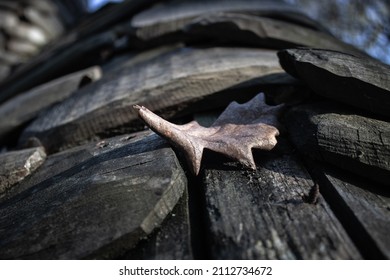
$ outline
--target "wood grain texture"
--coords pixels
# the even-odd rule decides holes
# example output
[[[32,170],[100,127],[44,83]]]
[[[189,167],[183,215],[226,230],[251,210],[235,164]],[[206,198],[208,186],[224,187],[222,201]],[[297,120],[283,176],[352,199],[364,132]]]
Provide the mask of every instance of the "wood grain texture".
[[[3,201],[23,192],[28,189],[49,179],[53,176],[63,173],[71,167],[76,166],[83,162],[90,160],[94,157],[97,157],[109,151],[111,151],[121,147],[127,144],[131,144],[137,142],[150,134],[150,131],[143,131],[135,133],[111,138],[101,141],[95,141],[87,145],[77,146],[58,153],[53,154],[47,157],[41,169],[37,172],[26,178],[24,183],[17,186],[17,187],[10,190],[3,199]],[[152,137],[145,140],[150,142],[150,149],[156,149],[164,147],[166,145],[165,141],[153,141],[155,140],[159,140]],[[0,199],[0,205],[2,202]]]
[[[83,39],[72,45],[64,47],[59,51],[49,51],[36,58],[38,61],[33,60],[21,67],[10,77],[0,85],[0,102],[3,102],[19,94],[39,85],[81,69],[92,65],[96,65],[96,62],[99,61],[99,51],[113,45],[116,37],[112,31],[108,31],[97,35]]]
[[[122,71],[119,69],[126,68],[135,67],[139,64],[141,64],[159,56],[162,56],[169,53],[184,47],[184,44],[178,43],[179,44],[166,45],[159,47],[144,51],[130,51],[123,54],[115,56],[102,65],[102,70],[105,75],[114,75],[118,71]]]
[[[36,117],[40,113],[52,105],[61,101],[68,97],[80,87],[99,79],[102,74],[99,66],[95,66],[65,76],[39,86],[19,95],[0,105],[0,139],[7,135],[10,132]]]
[[[7,76],[8,77],[11,72],[11,70],[10,66],[6,65],[1,65],[0,68],[0,81],[4,80]]]
[[[217,106],[224,106],[235,97],[226,95],[226,91],[243,85],[238,95],[245,96],[245,88],[257,88],[249,93],[250,97],[257,93],[264,81],[255,79],[261,77],[284,72],[280,67],[273,51],[246,49],[222,48],[213,48],[209,49],[184,49],[164,55],[133,67],[123,68],[112,75],[108,75],[87,88],[81,90],[74,96],[54,107],[31,124],[22,135],[22,142],[32,136],[39,138],[47,150],[51,152],[72,146],[95,137],[123,133],[137,129],[136,123],[140,124],[136,111],[131,107],[136,104],[147,106],[152,110],[160,113],[165,119],[181,113],[191,114],[191,110],[199,110],[199,107],[189,106],[194,103],[207,98],[219,92],[225,91],[219,99]]]
[[[210,168],[205,170],[203,178],[209,227],[208,235],[211,258],[216,259],[350,259],[361,258],[359,253],[321,195],[315,193],[317,203],[309,203],[307,198],[313,191],[314,182],[301,164],[293,155],[270,153],[257,158],[258,169],[254,172],[242,170],[235,165],[226,166],[222,168]]]
[[[77,153],[83,153],[80,149],[68,159],[67,154],[63,152],[62,157],[42,167],[42,179],[37,173],[36,184],[23,187],[23,191],[1,202],[0,207],[0,259],[69,259],[92,258],[115,258],[132,248],[161,224],[177,203],[186,188],[186,178],[172,150],[154,133],[142,137],[107,139],[107,144],[99,143],[86,147],[85,153],[93,153],[89,157],[82,156],[76,165]],[[53,166],[60,166],[57,170]]]
[[[317,167],[315,174],[321,183],[321,189],[340,220],[346,228],[354,242],[360,249],[366,259],[390,259],[390,239],[389,235],[390,225],[390,192],[373,183],[358,176],[352,176],[349,174],[330,166],[320,167],[316,164],[312,164]]]
[[[281,65],[291,75],[305,82],[312,90],[318,94],[365,110],[383,116],[390,117],[390,66],[381,63],[373,59],[359,57],[333,51],[310,49],[289,49],[278,53]]]
[[[80,26],[72,32],[70,32],[55,44],[36,57],[27,64],[21,67],[10,77],[0,85],[0,103],[18,94],[38,85],[67,74],[89,66],[96,65],[100,58],[101,51],[113,48],[117,37],[116,31],[110,28],[120,21],[132,16],[136,13],[152,4],[162,0],[134,0],[130,1],[125,1],[120,5],[114,6],[102,13],[97,13],[92,16]]]
[[[51,14],[31,6],[26,6],[23,11],[23,14],[27,19],[29,21],[43,30],[48,37],[52,40],[60,35],[64,32],[64,27],[59,18],[56,17],[57,11],[52,11]]]
[[[297,148],[306,155],[314,159],[325,161],[364,177],[366,177],[378,182],[388,187],[390,186],[390,123],[370,118],[357,115],[352,112],[347,111],[333,105],[320,103],[313,105],[305,105],[292,108],[285,117],[285,121],[292,140]]]
[[[139,242],[135,248],[127,252],[123,256],[119,257],[122,259],[147,260],[190,260],[194,258],[192,253],[190,225],[188,203],[188,194],[186,189],[183,195],[175,207],[164,221],[160,228],[156,229],[150,236]]]
[[[192,42],[201,42],[205,43],[210,42],[214,45],[228,45],[262,47],[273,49],[284,49],[299,46],[303,46],[342,51],[363,56],[366,55],[352,46],[342,42],[331,35],[323,32],[284,21],[251,15],[234,13],[207,13],[196,17],[192,17],[180,19],[174,22],[161,22],[155,25],[138,28],[135,32],[136,36],[140,41],[139,45],[159,45],[165,43],[171,43],[179,41]]]
[[[163,23],[171,22],[173,25],[181,20],[195,17],[209,13],[228,12],[251,14],[282,19],[286,21],[292,22],[318,30],[325,30],[321,25],[303,14],[300,9],[286,3],[266,0],[221,0],[209,1],[205,0],[189,1],[178,1],[172,0],[160,5],[156,5],[134,16],[132,20],[132,26],[136,28],[156,25]]]
[[[214,39],[229,42],[230,40],[234,42],[236,41],[244,43],[251,46],[261,46],[273,49],[283,49],[292,46],[304,46],[343,51],[349,53],[355,53],[362,56],[364,54],[351,45],[345,44],[328,33],[311,29],[300,25],[279,20],[262,17],[240,14],[235,14],[221,14],[205,15],[198,18],[186,28],[191,35],[199,34],[199,33]]]
[[[34,172],[45,161],[46,155],[42,147],[33,148],[16,151],[7,152],[0,154],[0,197],[4,196],[6,192],[10,190],[15,184],[23,180]]]

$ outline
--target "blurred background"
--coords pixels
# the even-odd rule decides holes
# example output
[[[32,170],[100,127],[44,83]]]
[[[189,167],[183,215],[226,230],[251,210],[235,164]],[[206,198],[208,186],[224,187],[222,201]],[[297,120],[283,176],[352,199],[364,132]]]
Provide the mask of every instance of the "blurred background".
[[[9,0],[0,0],[0,82],[8,77],[21,65],[27,62],[39,53],[51,42],[55,41],[68,31],[76,27],[91,16],[108,7],[123,1],[122,0]],[[330,0],[326,1],[306,0],[280,0],[291,4],[300,8],[309,16],[317,20],[334,35],[344,41],[354,45],[385,63],[390,64],[390,1],[386,0]]]

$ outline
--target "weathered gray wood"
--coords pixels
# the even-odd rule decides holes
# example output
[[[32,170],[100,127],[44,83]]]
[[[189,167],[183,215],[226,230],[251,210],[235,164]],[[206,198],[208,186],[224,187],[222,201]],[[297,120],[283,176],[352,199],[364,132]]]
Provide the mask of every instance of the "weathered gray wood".
[[[92,59],[95,58],[95,62],[89,64],[90,65],[95,65],[97,59],[95,55],[96,51],[112,45],[115,40],[115,34],[111,31],[107,31],[107,32],[82,40],[72,45],[63,47],[61,50],[51,51],[42,54],[37,59],[32,61],[20,68],[10,77],[0,85],[0,102],[3,102],[9,99],[15,95],[28,90],[34,87],[59,77],[78,70],[84,65],[88,66],[88,59]]]
[[[132,248],[140,241],[156,229],[172,210],[182,195],[186,186],[186,178],[173,152],[162,139],[153,133],[142,137],[123,136],[115,139],[106,139],[104,143],[86,146],[84,153],[93,153],[86,158],[82,158],[78,163],[74,165],[74,154],[70,156],[70,162],[68,162],[67,153],[62,153],[62,160],[57,157],[55,165],[60,165],[64,171],[58,173],[52,168],[53,162],[42,166],[43,178],[37,184],[28,186],[24,191],[0,203],[0,258],[5,259],[21,258],[26,259],[69,259],[92,258],[115,258]]]
[[[17,39],[9,39],[7,43],[7,49],[18,55],[30,57],[38,53],[39,51],[39,47],[25,40]]]
[[[98,12],[94,14],[81,24],[76,32],[76,37],[81,38],[84,36],[96,33],[112,26],[122,20],[128,19],[135,15],[141,11],[157,3],[161,2],[165,2],[165,0],[134,0],[130,1],[124,1],[116,5],[110,7],[101,12]]]
[[[188,195],[186,190],[179,202],[168,216],[159,229],[155,230],[150,236],[138,243],[136,247],[125,254],[121,257],[122,259],[163,260],[182,260],[193,259],[190,236],[190,225],[188,209]]]
[[[3,51],[5,44],[6,40],[5,35],[6,34],[0,33],[0,50]]]
[[[289,111],[285,117],[285,121],[293,142],[298,149],[303,153],[313,158],[325,161],[362,176],[367,177],[386,186],[390,186],[390,123],[357,115],[328,104],[321,103],[314,105],[305,105],[293,108]]]
[[[2,50],[0,53],[0,61],[5,64],[10,66],[19,64],[25,62],[26,62],[27,58],[11,52]]]
[[[348,104],[358,107],[376,114],[380,114],[389,117],[390,113],[390,67],[376,60],[354,56],[338,52],[332,51],[309,49],[292,49],[282,51],[278,53],[282,67],[290,74],[303,81],[318,94]]]
[[[52,10],[52,14],[43,13],[41,10],[37,9],[34,7],[29,6],[24,9],[23,13],[26,18],[31,22],[41,28],[50,39],[53,39],[57,37],[64,32],[64,28],[59,20],[56,16],[56,12]]]
[[[104,75],[109,75],[118,71],[123,68],[127,68],[134,67],[138,64],[144,63],[150,60],[159,56],[165,55],[169,53],[182,48],[185,47],[183,43],[176,43],[178,44],[166,45],[141,52],[137,51],[131,52],[126,52],[125,54],[116,56],[114,57],[106,63],[102,65],[102,68]]]
[[[243,85],[239,97],[245,96],[245,87],[257,89],[249,95],[256,94],[264,82],[255,78],[283,72],[280,67],[273,51],[231,48],[212,48],[210,49],[184,49],[156,58],[134,67],[126,68],[105,77],[87,88],[81,90],[77,95],[70,98],[55,107],[32,123],[25,131],[22,136],[22,142],[32,136],[39,138],[45,147],[51,152],[68,147],[100,135],[109,135],[134,130],[136,123],[140,124],[136,111],[131,107],[135,104],[143,105],[154,111],[160,111],[163,117],[169,118],[179,112],[192,113],[189,105],[204,99],[218,92]],[[220,95],[218,104],[205,104],[209,106],[223,106],[232,99],[231,95],[224,99],[224,95]],[[192,111],[200,108],[192,106]]]
[[[198,0],[194,1],[169,1],[165,4],[157,5],[137,14],[132,20],[132,26],[136,28],[157,25],[163,23],[170,22],[174,23],[179,22],[183,19],[188,18],[195,17],[209,13],[228,12],[243,13],[283,19],[283,20],[293,22],[316,29],[324,30],[319,23],[304,15],[299,8],[293,6],[281,1],[257,0],[221,0],[207,1]]]
[[[292,23],[279,20],[240,14],[225,14],[213,15],[209,14],[198,18],[186,28],[191,35],[202,34],[211,38],[228,42],[231,41],[236,41],[253,46],[262,46],[274,49],[279,48],[281,49],[293,46],[304,46],[343,51],[346,52],[361,55],[365,55],[351,45],[344,43],[327,33],[315,30]]]
[[[96,64],[100,56],[100,51],[110,49],[115,49],[114,43],[117,39],[117,35],[114,29],[109,30],[105,29],[121,20],[128,18],[153,3],[158,2],[158,0],[134,0],[130,1],[125,1],[121,4],[113,7],[102,14],[100,13],[90,17],[88,21],[60,40],[53,46],[16,71],[12,76],[0,85],[0,103],[19,93],[63,75],[79,70],[77,67],[87,67]],[[88,63],[87,58],[93,60]],[[83,62],[82,66],[80,66],[80,62]]]
[[[15,28],[18,22],[18,18],[16,14],[14,12],[5,10],[1,10],[0,13],[0,26],[4,29],[8,30],[9,29]]]
[[[16,12],[20,11],[20,2],[18,1],[0,1],[0,7],[5,10],[10,10]]]
[[[0,81],[4,79],[9,75],[11,71],[9,66],[7,65],[0,65]]]
[[[321,195],[316,192],[313,181],[300,162],[293,155],[285,154],[268,153],[257,157],[257,170],[253,172],[239,169],[236,164],[217,168],[206,168],[203,179],[204,183],[209,230],[207,234],[210,240],[209,246],[211,258],[220,259],[350,259],[361,258],[361,256]]]
[[[102,75],[100,67],[94,66],[65,76],[54,80],[48,83],[39,86],[29,91],[15,97],[0,105],[0,139],[7,135],[8,133],[34,118],[45,109],[56,103],[61,101],[67,98],[81,86],[99,79]]]
[[[8,34],[17,38],[28,41],[33,44],[38,46],[42,46],[48,43],[49,39],[47,35],[43,32],[43,30],[33,25],[24,22],[20,20],[18,20],[15,25],[11,27],[5,26],[5,29]]]
[[[0,197],[4,196],[6,192],[10,190],[15,184],[23,180],[28,176],[34,172],[45,161],[46,155],[44,151],[41,147],[33,148],[16,151],[7,152],[0,154]]]
[[[150,26],[142,27],[136,30],[135,35],[146,44],[158,44],[175,41],[204,41],[207,39],[213,43],[246,46],[265,47],[273,49],[282,49],[299,46],[304,46],[343,51],[348,53],[357,54],[363,56],[363,53],[352,46],[342,42],[329,34],[295,24],[269,18],[233,13],[210,13],[195,18],[191,17],[182,19],[176,22],[165,22]]]
[[[335,169],[330,167],[317,167],[316,174],[322,183],[322,189],[329,202],[339,218],[347,228],[347,230],[366,258],[373,259],[390,259],[390,239],[389,235],[390,227],[390,195],[389,191],[385,192],[379,187],[372,183],[356,176],[350,176],[344,172]]]
[[[3,201],[12,197],[44,181],[48,180],[52,177],[62,173],[69,169],[71,167],[87,161],[94,157],[98,157],[102,154],[117,148],[120,148],[124,145],[131,144],[138,141],[151,133],[148,131],[141,131],[143,132],[134,133],[130,135],[124,135],[97,142],[93,142],[88,145],[77,146],[58,153],[53,154],[48,157],[39,171],[26,178],[24,182],[16,187],[10,190],[3,199]],[[150,140],[151,149],[164,147],[165,143],[164,141],[154,141],[154,138],[149,138],[144,141]],[[40,141],[33,137],[30,142],[34,143],[36,141]]]
[[[31,0],[33,1],[29,0],[31,1],[26,1],[30,6],[39,11],[44,12],[48,14],[57,14],[58,12],[58,8],[53,1],[47,0],[38,0],[40,1]]]

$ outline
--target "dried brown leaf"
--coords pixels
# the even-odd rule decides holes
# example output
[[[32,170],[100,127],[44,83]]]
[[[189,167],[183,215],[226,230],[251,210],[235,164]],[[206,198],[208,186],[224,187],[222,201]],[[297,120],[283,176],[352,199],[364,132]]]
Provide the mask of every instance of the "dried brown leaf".
[[[277,143],[276,136],[279,135],[277,118],[282,106],[270,106],[266,104],[264,94],[260,93],[251,100],[243,104],[232,102],[212,125],[213,126],[207,128],[201,126],[195,121],[182,125],[173,124],[161,118],[146,108],[142,106],[135,105],[134,108],[138,110],[140,118],[155,132],[165,138],[184,153],[192,172],[196,175],[198,175],[200,168],[203,150],[206,149],[221,153],[240,162],[244,165],[253,169],[256,168],[251,149],[271,150]]]

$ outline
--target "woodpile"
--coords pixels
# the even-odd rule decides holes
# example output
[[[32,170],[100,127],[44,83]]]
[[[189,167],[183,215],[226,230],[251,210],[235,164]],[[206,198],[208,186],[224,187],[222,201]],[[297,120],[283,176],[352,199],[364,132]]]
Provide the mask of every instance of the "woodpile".
[[[37,55],[43,47],[56,38],[58,38],[64,31],[64,26],[60,18],[56,5],[51,1],[47,0],[31,1],[33,0],[15,1],[6,0],[0,2],[0,82],[9,76],[16,67],[26,62],[31,58]]]
[[[31,61],[0,85],[0,258],[5,259],[205,259],[390,259],[390,192],[390,98],[390,67],[369,57],[361,51],[336,39],[323,27],[297,9],[282,2],[265,0],[163,1],[130,0],[104,9],[58,40],[57,44]],[[173,123],[182,124],[195,120],[205,127],[211,125],[231,102],[246,102],[264,91],[268,105],[283,104],[276,146],[270,151],[252,150],[256,168],[252,170],[221,154],[204,149],[198,176],[193,175],[182,151],[146,128],[133,105],[144,106]],[[248,124],[237,115],[230,119],[225,113],[225,125]]]

